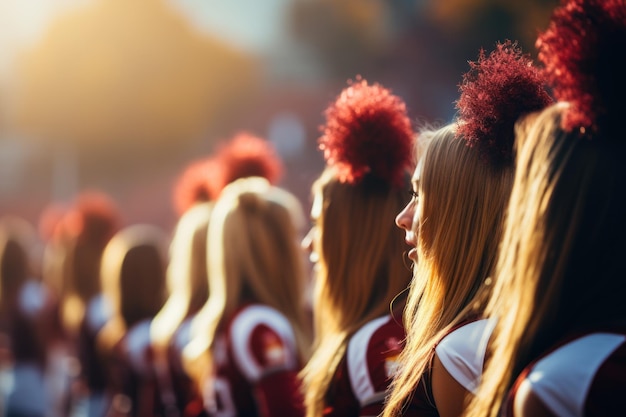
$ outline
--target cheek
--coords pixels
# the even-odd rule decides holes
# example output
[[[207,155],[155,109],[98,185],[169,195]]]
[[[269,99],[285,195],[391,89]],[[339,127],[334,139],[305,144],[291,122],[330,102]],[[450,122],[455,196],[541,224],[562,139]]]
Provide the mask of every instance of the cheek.
[[[421,200],[418,203],[413,215],[412,228],[417,240],[419,241],[421,234],[421,230],[424,218],[423,209],[423,204]]]

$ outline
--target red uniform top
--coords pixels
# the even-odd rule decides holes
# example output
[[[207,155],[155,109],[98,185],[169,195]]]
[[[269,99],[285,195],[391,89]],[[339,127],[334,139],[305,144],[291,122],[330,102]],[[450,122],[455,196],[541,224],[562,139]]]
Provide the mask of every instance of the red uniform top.
[[[197,391],[197,386],[184,369],[182,358],[184,348],[191,341],[191,324],[194,317],[192,316],[184,320],[174,334],[168,346],[167,355],[167,363],[160,369],[157,368],[157,372],[160,394],[163,404],[167,407],[172,407],[179,410],[179,414],[183,417],[194,417],[207,415],[203,408],[202,399],[200,395]]]
[[[402,323],[397,322],[394,318],[388,315],[373,320],[366,324],[351,337],[348,345],[346,354],[339,365],[326,395],[326,406],[324,412],[324,416],[374,416],[382,413],[384,400],[388,392],[389,385],[398,367],[397,358],[404,346],[405,333]],[[407,409],[405,415],[415,415],[414,412],[420,404],[412,400],[411,407]]]
[[[11,359],[17,363],[30,363],[43,370],[46,365],[46,350],[50,341],[51,328],[54,324],[55,305],[51,294],[44,285],[32,279],[23,284],[17,293],[16,299],[5,302],[9,305],[4,312],[0,313],[0,331],[3,347],[7,349],[12,357]]]
[[[44,378],[47,363],[46,359],[48,335],[53,324],[54,314],[54,304],[50,292],[40,283],[33,279],[24,283],[15,294],[4,294],[7,299],[3,301],[2,309],[0,313],[0,367],[10,366],[8,370],[12,378],[12,386],[9,391],[0,383],[1,398],[0,403],[3,415],[44,416],[49,409],[46,382]]]
[[[403,325],[390,316],[384,316],[368,323],[356,332],[350,339],[346,356],[342,361],[334,377],[326,399],[325,416],[374,416],[382,413],[389,385],[398,365],[397,358],[404,346],[405,333]],[[408,404],[403,409],[402,415],[406,416],[439,417],[431,391],[430,370],[426,369]],[[472,317],[452,329],[451,332],[476,319]]]
[[[102,359],[97,351],[96,344],[97,335],[110,317],[110,310],[107,301],[103,295],[99,295],[94,297],[87,303],[84,318],[80,325],[77,341],[77,351],[78,357],[81,367],[81,379],[91,393],[98,393],[104,391],[106,384],[106,373],[102,364]]]
[[[123,396],[126,400],[124,407],[128,407],[130,411],[122,410],[115,410],[136,417],[151,417],[167,415],[161,402],[155,369],[154,353],[150,337],[150,319],[138,323],[128,330],[122,339],[116,346],[107,368],[110,373],[109,384],[110,394],[114,401],[114,407],[121,404],[115,399]]]
[[[513,416],[513,406],[519,386],[524,382],[529,383],[533,393],[555,416],[626,416],[626,329],[622,328],[616,331],[598,332],[591,332],[569,339],[548,352],[532,363],[521,373],[509,394],[504,411],[504,416]]]
[[[236,312],[217,335],[213,349],[213,359],[215,370],[213,377],[205,382],[203,396],[206,410],[210,415],[223,417],[230,416],[303,416],[304,410],[298,375],[301,364],[299,358],[294,332],[288,320],[277,310],[265,305],[254,304],[245,306]]]

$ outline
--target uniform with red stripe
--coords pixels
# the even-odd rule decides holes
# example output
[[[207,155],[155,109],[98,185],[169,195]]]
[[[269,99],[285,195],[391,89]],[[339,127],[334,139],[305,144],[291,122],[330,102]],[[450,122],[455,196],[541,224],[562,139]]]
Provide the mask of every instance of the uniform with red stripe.
[[[110,392],[113,399],[121,394],[129,400],[131,407],[129,415],[140,417],[153,417],[166,415],[161,399],[157,379],[155,372],[154,354],[151,343],[150,334],[150,320],[148,319],[140,322],[130,328],[119,343],[115,347],[112,360],[108,363],[108,369],[110,373]]]
[[[324,408],[324,416],[356,416],[379,415],[382,411],[382,405],[387,392],[387,388],[397,367],[397,358],[402,349],[405,336],[404,330],[401,324],[395,321],[393,317],[388,315],[373,320],[366,324],[353,335],[349,342],[346,354],[339,365],[326,395],[326,404],[333,404]]]
[[[197,391],[197,386],[185,370],[183,363],[183,353],[184,347],[191,341],[191,324],[194,316],[191,316],[182,322],[176,331],[168,346],[167,353],[167,368],[165,374],[159,373],[159,380],[161,395],[164,404],[174,404],[177,409],[182,410],[182,417],[201,416],[207,415],[203,409],[202,399]]]
[[[304,414],[298,376],[300,365],[295,336],[290,323],[280,312],[266,305],[252,304],[240,308],[217,335],[213,350],[215,373],[205,384],[203,395],[206,408],[210,415],[222,417],[233,416],[300,416]]]
[[[588,417],[621,415],[626,408],[626,327],[618,331],[590,332],[563,343],[528,366],[518,378],[508,396],[504,416],[513,416],[513,405],[519,388],[523,383],[529,385],[534,395],[556,416]]]

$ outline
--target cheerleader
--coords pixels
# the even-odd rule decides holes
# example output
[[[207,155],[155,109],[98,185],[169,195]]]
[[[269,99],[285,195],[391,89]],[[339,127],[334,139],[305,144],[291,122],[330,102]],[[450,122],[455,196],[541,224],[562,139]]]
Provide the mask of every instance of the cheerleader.
[[[467,412],[468,416],[626,416],[626,265],[622,259],[626,246],[626,171],[623,158],[626,152],[623,128],[623,99],[626,94],[626,5],[623,0],[568,0],[555,10],[549,28],[538,37],[539,58],[543,63],[558,103],[522,121],[518,133],[517,169],[494,290],[486,311],[497,323],[490,342],[486,366],[478,393]]]
[[[102,266],[100,275],[103,294],[109,302],[111,315],[97,335],[97,349],[107,369],[106,389],[107,397],[107,416],[127,415],[137,417],[168,416],[169,409],[160,401],[158,380],[155,371],[154,354],[150,337],[151,321],[163,305],[166,296],[165,277],[165,270],[167,262],[166,249],[167,236],[158,228],[150,225],[138,224],[121,229],[108,243],[102,255]]]
[[[303,221],[302,208],[295,196],[259,177],[249,177],[237,180],[226,186],[215,204],[209,225],[208,246],[208,272],[210,293],[209,300],[192,323],[192,341],[185,349],[187,369],[201,386],[206,411],[212,416],[298,416],[302,414],[302,402],[297,374],[306,359],[310,341],[304,307],[304,272],[297,240]]]
[[[413,132],[404,101],[380,85],[357,79],[325,110],[326,121],[320,143],[327,165],[312,187],[313,201],[311,212],[313,226],[303,244],[311,253],[315,274],[313,309],[315,332],[314,352],[302,373],[306,403],[307,417],[376,415],[380,413],[389,382],[396,369],[396,358],[401,350],[405,335],[401,321],[402,295],[393,303],[394,298],[405,290],[411,278],[410,272],[403,262],[404,245],[401,231],[394,227],[393,218],[406,202],[409,170],[412,166]],[[393,306],[396,314],[390,315]]]
[[[539,72],[514,42],[499,43],[488,57],[481,51],[478,61],[470,63],[470,71],[464,75],[457,107],[459,111],[458,119],[453,123],[434,131],[420,133],[418,151],[419,161],[412,178],[411,200],[396,219],[397,225],[405,231],[406,242],[412,247],[408,255],[414,263],[414,272],[404,317],[407,333],[407,344],[400,357],[400,371],[393,382],[393,388],[384,412],[384,416],[395,416],[411,411],[420,416],[459,416],[472,388],[460,385],[449,370],[440,342],[445,336],[480,317],[480,303],[485,295],[495,266],[504,217],[512,186],[514,173],[513,154],[514,124],[519,116],[544,108],[551,101]]]

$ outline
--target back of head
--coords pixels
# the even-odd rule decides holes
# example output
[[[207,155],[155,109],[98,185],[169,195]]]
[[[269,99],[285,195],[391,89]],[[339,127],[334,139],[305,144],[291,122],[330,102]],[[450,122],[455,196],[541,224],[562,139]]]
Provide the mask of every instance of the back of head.
[[[621,126],[623,97],[626,92],[626,55],[617,51],[626,51],[626,9],[623,0],[564,0],[554,13],[549,27],[538,39],[539,56],[559,103],[524,120],[518,128],[518,163],[494,294],[489,305],[489,314],[500,317],[493,335],[492,358],[487,365],[481,390],[471,407],[471,416],[497,415],[504,395],[520,372],[528,363],[565,336],[577,330],[601,328],[626,319],[624,303],[626,266],[620,259],[626,248],[623,237],[626,232],[626,221],[623,215],[626,209],[626,171],[622,160],[626,147]]]
[[[225,313],[230,314],[238,306],[245,302],[259,302],[276,308],[291,319],[300,316],[299,312],[302,308],[303,286],[303,271],[298,243],[299,231],[303,224],[304,217],[301,206],[296,197],[284,190],[271,185],[264,179],[256,177],[238,180],[228,185],[215,205],[209,228],[209,248],[208,260],[211,297],[214,292],[225,299]]]
[[[183,213],[177,223],[169,248],[169,262],[167,268],[167,287],[168,299],[153,321],[151,331],[153,339],[164,347],[182,322],[188,317],[198,312],[207,301],[209,292],[207,266],[207,243],[208,227],[213,205],[212,202],[196,203]]]
[[[207,238],[209,221],[213,207],[213,202],[196,203],[181,216],[176,226],[170,245],[170,261],[168,265],[168,293],[173,294],[182,294],[188,298],[188,307],[191,313],[197,311],[204,303],[208,296],[208,281],[206,257],[207,253]]]
[[[121,226],[121,216],[116,204],[108,195],[100,191],[88,190],[80,193],[69,206],[61,211],[58,218],[55,222],[51,245],[47,254],[47,272],[52,280],[51,284],[58,293],[61,304],[61,319],[65,329],[75,333],[83,319],[87,302],[100,292],[100,283],[99,276],[102,252],[110,239]]]
[[[63,285],[64,295],[73,295],[77,297],[84,303],[99,292],[99,281],[100,259],[103,251],[109,240],[119,229],[121,225],[121,216],[115,203],[107,194],[97,191],[85,191],[78,195],[60,221],[57,227],[64,243],[66,256],[65,260],[66,264],[63,269],[65,284]]]
[[[406,288],[410,280],[411,275],[403,260],[405,245],[402,231],[396,227],[393,220],[406,202],[406,189],[391,187],[387,183],[368,176],[357,184],[346,184],[338,180],[331,170],[327,170],[313,185],[314,196],[320,196],[323,206],[320,216],[317,220],[321,251],[317,274],[315,305],[316,322],[320,332],[342,331],[349,335],[368,321],[388,312],[391,300]]]
[[[377,83],[371,84],[359,77],[348,85],[325,110],[326,121],[318,142],[328,166],[313,185],[313,196],[321,205],[317,227],[320,248],[314,312],[318,335],[336,332],[350,334],[370,320],[388,312],[391,300],[408,285],[410,274],[404,266],[402,256],[405,248],[401,231],[395,227],[393,220],[405,203],[408,184],[408,173],[413,164],[414,134],[404,101],[388,89]]]
[[[413,164],[414,133],[405,102],[390,90],[377,83],[371,84],[359,77],[347,86],[325,110],[326,124],[321,127],[322,135],[319,139],[319,147],[324,153],[326,168],[313,185],[313,211],[317,211],[312,231],[312,248],[319,257],[316,267],[313,311],[316,336],[316,350],[302,373],[307,393],[305,401],[308,415],[321,415],[326,393],[339,362],[344,355],[350,336],[369,321],[389,313],[391,301],[407,287],[412,275],[403,262],[404,244],[402,231],[395,227],[394,218],[407,200],[408,173]]]
[[[549,240],[545,249],[551,253],[560,252],[556,259],[545,263],[553,271],[545,270],[542,279],[561,286],[559,312],[552,316],[561,331],[568,331],[562,325],[575,319],[583,326],[626,317],[626,310],[618,294],[626,293],[626,283],[615,277],[624,276],[626,266],[619,260],[626,247],[623,237],[626,232],[626,221],[623,215],[626,209],[626,170],[623,162],[626,146],[623,130],[623,98],[626,94],[626,15],[626,5],[623,0],[569,0],[556,10],[549,28],[538,37],[539,58],[545,63],[545,72],[552,82],[555,96],[562,104],[538,117],[526,138],[530,151],[524,147],[528,172],[535,170],[535,181],[545,181],[539,186],[544,195],[544,216],[536,223],[544,223]],[[543,158],[533,158],[531,153],[543,153]],[[587,281],[591,275],[595,277],[592,285]]]
[[[503,250],[502,274],[514,273],[513,281],[519,280],[516,297],[528,297],[534,312],[532,320],[542,322],[542,334],[534,335],[536,345],[532,350],[542,350],[569,332],[607,322],[626,318],[626,306],[620,301],[626,292],[626,282],[615,278],[626,275],[626,265],[619,260],[626,249],[626,221],[623,215],[626,210],[626,171],[623,167],[622,156],[626,150],[626,142],[581,136],[579,132],[565,132],[560,125],[570,104],[560,103],[528,120],[519,128],[528,130],[521,139],[518,171],[511,203],[506,239]]]
[[[104,296],[111,302],[114,316],[121,318],[127,329],[140,321],[154,317],[163,304],[165,292],[165,267],[167,260],[165,253],[166,239],[162,231],[154,226],[146,225],[133,225],[122,230],[113,237],[107,246],[103,254],[101,276]]]

